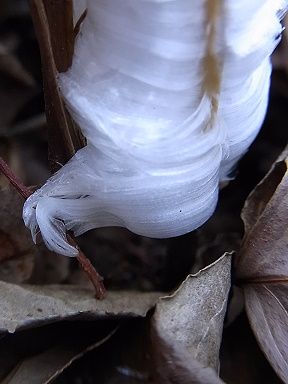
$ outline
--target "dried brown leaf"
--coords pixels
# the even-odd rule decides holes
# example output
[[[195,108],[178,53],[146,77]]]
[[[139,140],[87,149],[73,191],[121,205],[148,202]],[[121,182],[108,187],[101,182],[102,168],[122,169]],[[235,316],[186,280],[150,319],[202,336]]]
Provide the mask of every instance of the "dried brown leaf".
[[[243,209],[241,213],[241,217],[244,223],[245,227],[245,231],[246,235],[249,233],[268,203],[282,179],[286,171],[287,166],[286,165],[285,160],[288,156],[288,145],[275,162],[268,173],[263,179],[255,188],[248,197],[246,201]]]
[[[256,190],[249,198],[248,202],[244,211],[243,217],[251,217],[251,211],[247,214],[248,207],[253,206],[252,213],[253,211],[256,219],[254,226],[250,218],[249,219],[249,225],[246,227],[251,229],[246,235],[238,256],[237,269],[236,271],[238,279],[256,282],[270,282],[282,280],[288,282],[288,269],[287,256],[288,246],[287,242],[288,226],[288,196],[287,192],[288,184],[288,180],[287,161],[284,161],[276,166],[270,175]],[[266,191],[265,186],[272,184],[273,178],[281,180],[277,186],[272,197],[265,200],[269,200],[264,207],[258,202],[260,190]],[[263,192],[260,196],[266,195]],[[283,167],[285,171],[283,176]],[[281,171],[279,174],[279,166]]]
[[[68,343],[67,342],[60,346],[51,348],[37,355],[25,359],[18,364],[0,384],[21,384],[25,383],[34,384],[50,384],[61,374],[77,360],[83,357],[87,353],[101,346],[109,340],[113,336],[117,329],[117,327],[105,337],[102,339],[92,343],[87,344],[87,340],[82,342]]]
[[[282,384],[282,381],[279,379],[260,349],[252,330],[249,326],[249,322],[244,311],[231,325],[225,326],[222,339],[220,359],[221,365],[220,377],[229,384]]]
[[[0,332],[8,332],[12,333],[20,329],[33,327],[45,324],[74,318],[81,319],[95,319],[113,317],[143,317],[155,304],[161,293],[144,293],[117,291],[108,293],[106,298],[102,301],[95,300],[94,291],[77,286],[63,285],[36,286],[30,285],[18,285],[0,282],[0,306],[3,309],[0,313]]]
[[[67,277],[69,260],[66,258],[58,258],[50,253],[43,247],[35,247],[29,233],[23,224],[22,212],[23,204],[23,199],[15,188],[10,184],[10,179],[6,176],[6,167],[9,169],[1,157],[0,162],[3,173],[0,172],[0,280],[12,283],[21,284],[32,280],[39,282],[40,272],[42,268],[42,272],[43,281],[47,283],[56,283],[61,282]],[[13,145],[9,146],[7,145],[3,154],[9,161],[13,170],[9,176],[15,171],[22,176],[23,170],[21,161],[18,154]],[[16,184],[19,181],[15,179]]]
[[[176,342],[168,336],[164,334],[160,335],[154,330],[151,335],[154,340],[154,347],[153,351],[154,363],[156,367],[157,383],[166,384],[223,384],[223,382],[212,368],[208,367],[204,367],[195,359],[191,355],[184,346]]]
[[[288,384],[288,335],[287,331],[288,323],[288,303],[287,299],[288,287],[288,265],[287,261],[288,247],[288,196],[287,192],[288,182],[287,159],[284,160],[288,153],[286,149],[267,176],[256,188],[248,198],[243,211],[243,219],[245,223],[246,233],[241,249],[238,255],[236,267],[236,275],[244,290],[246,311],[253,330],[263,351],[276,372],[284,382]]]
[[[179,382],[168,378],[173,373],[165,368],[165,373],[159,366],[161,375],[167,374],[167,383],[186,383],[190,374],[197,375],[190,377],[191,382],[195,382],[198,373],[204,376],[208,380],[203,370],[208,367],[213,367],[217,372],[219,364],[219,350],[221,342],[223,325],[230,286],[231,255],[227,253],[218,260],[194,275],[189,275],[173,295],[164,297],[158,301],[152,321],[153,334],[152,343],[156,349],[156,359],[161,360],[166,367],[172,362],[176,364],[173,357],[177,356],[177,366],[181,367],[190,366],[185,374],[181,370],[172,375],[179,378]],[[187,380],[182,381],[181,377],[187,375]],[[163,343],[163,350],[159,347],[159,343]],[[218,381],[205,381],[209,383]]]
[[[73,383],[77,381],[76,377],[84,383],[120,384],[161,384],[161,382],[156,382],[152,380],[151,359],[148,347],[147,323],[147,319],[138,318],[120,322],[119,328],[115,335],[103,346],[93,351],[78,363],[74,365],[61,376],[60,383]],[[98,321],[96,326],[100,326]]]
[[[256,285],[246,286],[244,290],[245,296],[245,304],[249,321],[260,346],[275,371],[284,382],[288,383],[288,349],[287,345],[288,335],[288,288],[287,284],[258,284]]]
[[[0,279],[7,281],[21,283],[27,281],[33,273],[34,262],[37,252],[29,235],[22,222],[22,211],[23,201],[21,198],[13,188],[0,188],[0,270]]]

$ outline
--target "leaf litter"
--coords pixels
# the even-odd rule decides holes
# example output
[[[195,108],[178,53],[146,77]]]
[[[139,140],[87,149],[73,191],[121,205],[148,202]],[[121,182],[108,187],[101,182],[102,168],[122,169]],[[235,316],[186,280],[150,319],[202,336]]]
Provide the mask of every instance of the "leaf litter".
[[[288,251],[288,189],[287,150],[286,148],[266,177],[255,189],[247,199],[242,215],[245,225],[246,232],[242,246],[236,261],[236,276],[244,291],[246,309],[249,320],[260,346],[276,372],[284,382],[288,383],[288,302],[287,298],[288,290],[288,265],[287,261]]]
[[[152,320],[152,330],[153,336],[152,343],[156,349],[156,358],[162,362],[157,366],[161,379],[168,383],[181,382],[183,374],[187,383],[190,376],[190,382],[195,382],[197,376],[202,377],[201,383],[220,382],[215,373],[206,367],[212,367],[217,373],[219,368],[219,351],[222,338],[222,332],[231,280],[231,254],[224,254],[220,259],[194,275],[189,275],[173,294],[159,299]],[[184,374],[184,367],[190,366],[190,362],[196,368]],[[179,366],[179,371],[174,367],[169,366],[171,361],[176,361]]]
[[[70,285],[51,285],[45,286],[19,285],[6,283],[0,281],[0,306],[2,310],[0,314],[0,332],[8,332],[12,333],[18,330],[43,325],[48,323],[66,320],[81,319],[93,320],[114,317],[143,317],[154,305],[156,301],[161,294],[156,292],[146,293],[142,293],[130,291],[110,291],[104,301],[96,301],[93,290]]]
[[[51,348],[31,357],[28,357],[19,362],[16,366],[0,383],[3,384],[22,384],[26,382],[30,384],[48,384],[54,382],[56,378],[60,375],[70,366],[76,361],[82,358],[86,354],[98,348],[109,340],[114,335],[118,328],[116,327],[103,338],[94,342],[85,340],[81,342],[78,340],[73,343],[65,342],[59,346]]]

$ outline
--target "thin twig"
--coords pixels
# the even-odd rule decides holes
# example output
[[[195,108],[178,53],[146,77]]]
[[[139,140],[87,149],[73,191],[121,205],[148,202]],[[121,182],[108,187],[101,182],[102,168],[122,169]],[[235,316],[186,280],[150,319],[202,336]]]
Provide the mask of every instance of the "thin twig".
[[[48,157],[51,168],[54,172],[60,168],[56,164],[64,164],[75,154],[77,150],[83,147],[85,143],[81,135],[66,109],[57,81],[58,72],[66,71],[71,64],[73,52],[73,15],[72,0],[61,1],[51,0],[29,0],[31,14],[36,34],[39,44],[42,65],[43,83],[45,106],[48,128]]]
[[[81,267],[86,274],[93,285],[95,289],[95,294],[96,298],[100,300],[105,297],[106,291],[103,281],[103,279],[94,267],[90,261],[81,250],[78,246],[75,240],[72,236],[68,235],[68,240],[78,251],[77,259]],[[26,187],[23,183],[15,174],[10,168],[6,162],[0,157],[0,171],[6,176],[9,181],[21,195],[26,200],[32,193],[30,189]]]
[[[86,273],[94,287],[95,291],[95,295],[97,299],[101,299],[100,300],[104,298],[106,294],[106,290],[103,281],[103,277],[99,274],[90,261],[81,250],[80,250],[73,237],[69,236],[68,237],[69,242],[79,251],[77,252],[79,252],[77,257],[78,261],[82,268],[85,273]]]
[[[31,194],[32,193],[29,188],[26,187],[10,168],[6,162],[0,157],[0,172],[4,174],[12,185],[14,186],[24,199],[27,199]]]

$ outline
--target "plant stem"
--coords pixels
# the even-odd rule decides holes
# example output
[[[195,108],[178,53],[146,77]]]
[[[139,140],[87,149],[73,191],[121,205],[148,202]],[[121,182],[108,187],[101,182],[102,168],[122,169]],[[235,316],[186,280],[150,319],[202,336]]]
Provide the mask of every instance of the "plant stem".
[[[106,290],[104,285],[102,276],[100,275],[99,274],[90,261],[85,255],[79,248],[75,241],[72,237],[68,237],[70,243],[77,248],[78,252],[79,252],[77,257],[78,261],[82,268],[85,273],[86,273],[94,287],[95,291],[95,295],[97,299],[101,299],[100,300],[104,298],[106,294]]]
[[[27,199],[31,194],[32,193],[29,188],[26,187],[10,168],[6,162],[0,157],[0,173],[3,173],[12,185],[14,186],[24,199]]]
[[[77,259],[81,267],[88,277],[93,285],[95,289],[95,294],[96,298],[101,300],[105,297],[106,291],[105,287],[103,283],[103,279],[94,267],[90,261],[81,250],[78,246],[75,240],[72,236],[67,236],[69,241],[78,251]],[[4,174],[10,182],[21,195],[26,200],[32,193],[30,189],[26,187],[10,168],[6,162],[0,157],[0,172]]]

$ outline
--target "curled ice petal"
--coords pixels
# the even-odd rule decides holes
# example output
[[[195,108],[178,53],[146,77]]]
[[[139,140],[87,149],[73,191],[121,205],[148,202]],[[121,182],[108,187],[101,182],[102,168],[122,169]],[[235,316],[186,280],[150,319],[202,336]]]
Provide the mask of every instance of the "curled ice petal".
[[[271,71],[270,56],[278,42],[282,29],[280,21],[288,0],[221,0],[140,0],[134,1],[122,0],[120,7],[117,0],[87,0],[87,14],[77,38],[72,66],[66,73],[59,76],[59,85],[69,109],[87,139],[88,145],[81,150],[41,188],[26,201],[23,214],[24,220],[34,236],[39,226],[43,239],[49,248],[65,255],[74,256],[78,251],[67,242],[65,231],[70,229],[77,235],[96,227],[123,226],[138,234],[158,238],[178,236],[199,227],[213,214],[217,201],[219,182],[228,178],[230,170],[245,152],[258,133],[266,112]]]

